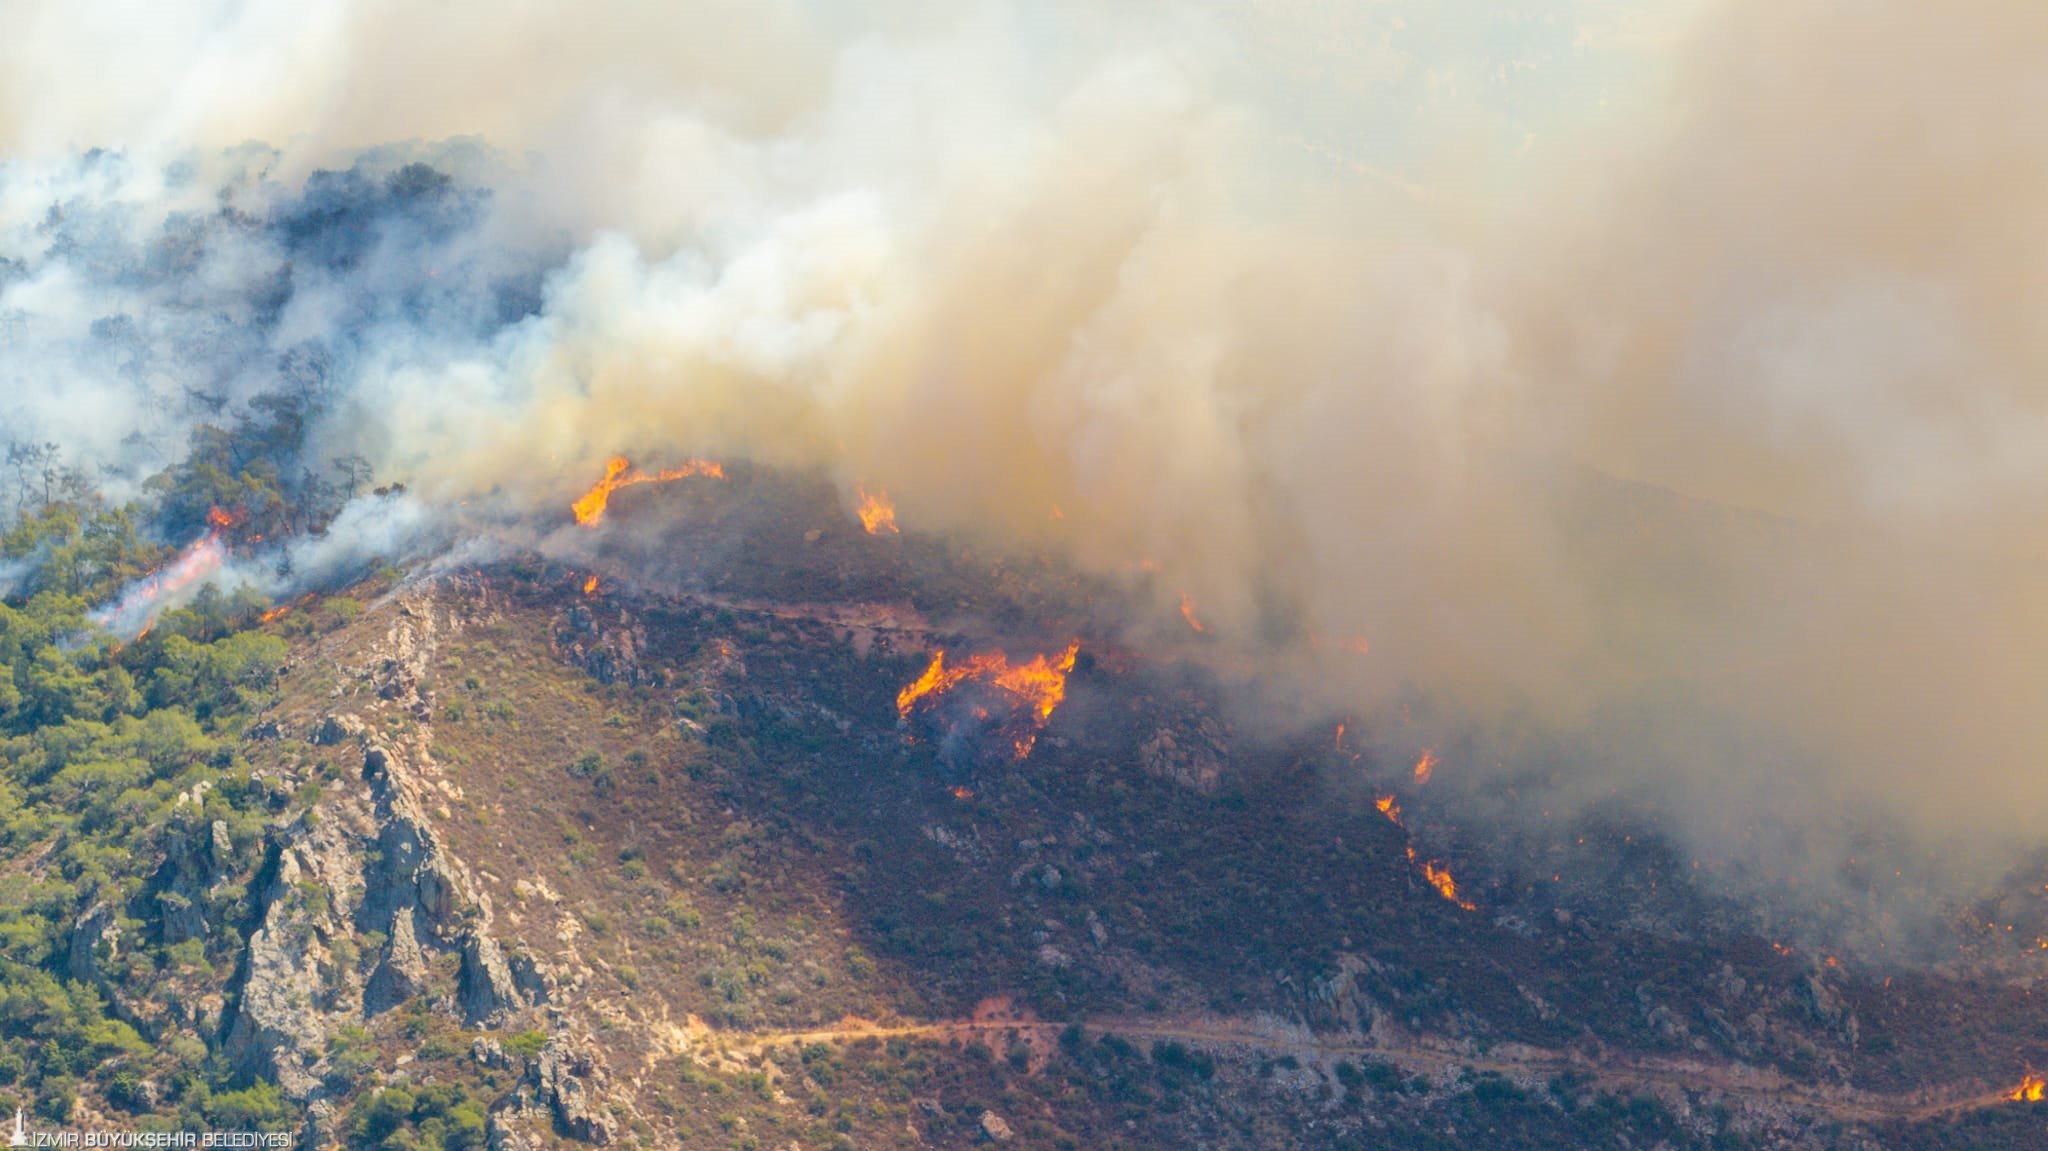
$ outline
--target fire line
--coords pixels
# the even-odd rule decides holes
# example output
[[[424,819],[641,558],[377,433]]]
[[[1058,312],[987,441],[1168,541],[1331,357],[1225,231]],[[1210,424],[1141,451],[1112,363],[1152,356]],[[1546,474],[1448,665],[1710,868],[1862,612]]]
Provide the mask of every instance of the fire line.
[[[674,467],[650,473],[637,471],[625,457],[612,457],[606,464],[605,475],[587,492],[571,505],[577,524],[593,528],[603,520],[611,494],[621,488],[640,484],[667,482],[697,476],[725,479],[724,467],[717,462],[694,458]]]

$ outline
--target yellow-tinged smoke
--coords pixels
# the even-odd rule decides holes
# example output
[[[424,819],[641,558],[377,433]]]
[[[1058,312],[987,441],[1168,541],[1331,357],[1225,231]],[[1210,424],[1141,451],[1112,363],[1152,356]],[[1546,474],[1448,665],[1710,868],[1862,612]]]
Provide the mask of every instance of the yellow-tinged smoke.
[[[531,3],[483,20],[463,6],[322,5],[272,26],[239,7],[180,17],[138,5],[142,24],[208,44],[231,69],[167,68],[141,39],[106,42],[123,83],[88,88],[47,72],[86,27],[52,5],[0,50],[0,141],[25,152],[91,141],[146,147],[279,140],[287,169],[383,140],[475,133],[506,155],[539,155],[501,197],[493,228],[571,240],[543,312],[484,348],[369,357],[352,389],[357,445],[443,498],[497,490],[558,510],[616,453],[657,468],[691,456],[816,467],[890,498],[906,525],[1061,551],[1111,577],[1144,571],[1166,621],[1180,605],[1217,651],[1261,652],[1343,703],[1367,705],[1412,682],[1474,716],[1588,740],[1586,789],[1639,780],[1670,791],[1704,839],[1735,838],[1752,815],[1823,816],[1851,802],[1987,849],[2026,839],[2045,825],[2048,716],[2037,687],[2048,631],[2038,559],[2048,542],[2048,143],[2038,62],[2048,56],[2048,8],[2035,4],[1722,0],[1645,48],[1659,80],[1629,87],[1627,106],[1521,125],[1441,84],[1399,147],[1373,138],[1385,88],[1420,69],[1392,23],[1321,37],[1307,9],[1202,16],[1155,6],[881,4],[836,24],[795,3],[663,5],[658,12]],[[1371,636],[1358,652],[1305,642],[1315,636]],[[1589,25],[1574,52],[1627,38]],[[1301,76],[1344,75],[1304,96]]]

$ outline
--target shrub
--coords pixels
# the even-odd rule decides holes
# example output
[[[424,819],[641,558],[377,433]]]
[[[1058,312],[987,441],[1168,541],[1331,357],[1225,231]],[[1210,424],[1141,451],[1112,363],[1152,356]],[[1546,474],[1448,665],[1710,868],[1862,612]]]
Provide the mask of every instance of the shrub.
[[[507,1052],[523,1059],[536,1058],[547,1041],[547,1033],[537,1030],[527,1030],[511,1037],[504,1042],[504,1047]]]

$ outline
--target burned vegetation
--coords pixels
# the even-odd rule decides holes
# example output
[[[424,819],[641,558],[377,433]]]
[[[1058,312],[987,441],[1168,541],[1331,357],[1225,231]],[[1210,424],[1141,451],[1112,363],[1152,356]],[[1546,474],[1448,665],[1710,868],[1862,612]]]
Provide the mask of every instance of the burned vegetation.
[[[1368,718],[1254,722],[1224,672],[1123,628],[1130,594],[1037,558],[993,558],[960,541],[896,531],[816,478],[749,467],[625,464],[595,476],[598,515],[563,509],[579,552],[519,555],[441,572],[386,570],[357,585],[277,604],[202,595],[121,645],[59,651],[64,626],[26,622],[170,582],[208,548],[246,549],[248,526],[228,515],[137,580],[117,565],[67,600],[50,587],[15,609],[13,795],[9,1020],[42,1054],[10,1063],[11,1088],[48,1118],[94,1116],[299,1129],[313,1145],[538,1147],[566,1143],[705,1147],[1632,1146],[1788,1148],[2026,1146],[2038,1126],[2041,1006],[2001,965],[1881,968],[1761,934],[1756,918],[1694,883],[1686,860],[1626,811],[1574,817],[1544,834],[1489,834],[1452,744],[1399,754]],[[91,550],[115,540],[45,520],[37,530]],[[51,659],[87,678],[54,687]]]

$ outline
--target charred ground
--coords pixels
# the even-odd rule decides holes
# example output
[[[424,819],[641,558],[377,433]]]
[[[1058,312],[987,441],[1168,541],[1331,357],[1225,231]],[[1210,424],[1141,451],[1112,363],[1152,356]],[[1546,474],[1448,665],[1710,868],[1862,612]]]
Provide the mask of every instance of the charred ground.
[[[1705,890],[1682,854],[1621,814],[1560,819],[1546,835],[1457,817],[1471,796],[1453,763],[1424,784],[1355,725],[1340,740],[1331,715],[1247,723],[1231,685],[1191,649],[1122,628],[1128,602],[1045,561],[989,558],[945,539],[865,534],[821,482],[736,467],[729,479],[622,494],[586,561],[525,557],[440,577],[397,573],[258,625],[291,644],[279,686],[236,730],[262,823],[228,821],[217,859],[205,822],[174,821],[154,845],[157,878],[123,912],[154,946],[201,939],[204,963],[114,964],[91,905],[73,910],[75,946],[50,961],[139,1025],[147,1044],[80,1080],[80,1108],[167,1113],[195,1105],[176,1068],[196,1044],[228,1090],[282,1085],[280,1123],[308,1118],[312,1143],[537,1146],[565,1139],[699,1147],[954,1146],[1001,1138],[1023,1146],[1917,1147],[2030,1145],[2048,1119],[2002,1094],[2048,1057],[2048,1016],[2005,950],[1935,968],[1875,967],[1762,934],[1742,907]],[[898,695],[941,651],[1031,658],[1079,640],[1061,701],[1022,758],[1005,739],[947,741],[1003,696],[903,717]],[[1454,872],[1468,911],[1425,880],[1422,861]],[[1398,825],[1373,801],[1396,795]]]

